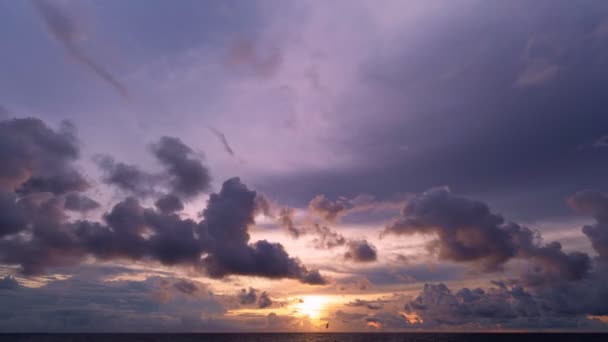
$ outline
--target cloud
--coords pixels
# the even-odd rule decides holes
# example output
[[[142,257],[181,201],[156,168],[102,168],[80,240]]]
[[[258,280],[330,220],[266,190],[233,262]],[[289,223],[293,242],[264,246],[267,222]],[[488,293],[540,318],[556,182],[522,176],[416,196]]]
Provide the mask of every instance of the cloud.
[[[345,260],[352,260],[356,262],[372,262],[377,260],[377,248],[365,240],[353,240],[348,243],[348,249],[344,256]]]
[[[487,292],[479,288],[472,290],[464,287],[454,295],[444,283],[438,284],[425,284],[423,289],[419,296],[405,305],[406,313],[416,313],[422,323],[426,327],[463,325],[468,323],[491,327],[519,317],[538,317],[539,313],[535,302],[528,301],[530,295],[517,288],[514,293],[506,289],[494,288]]]
[[[99,155],[94,158],[97,164],[104,173],[103,182],[115,186],[123,192],[133,194],[139,197],[144,197],[152,195],[154,192],[153,187],[157,182],[157,177],[141,170],[136,165],[131,165],[120,162],[116,162],[112,156]]]
[[[194,196],[209,189],[211,178],[208,170],[198,159],[194,158],[194,151],[183,143],[179,138],[163,136],[158,143],[152,145],[152,152],[161,163],[165,166],[170,178],[170,184],[172,189],[172,193],[189,198]]]
[[[216,129],[212,127],[209,127],[209,129],[218,139],[222,144],[226,152],[230,155],[234,157],[235,155],[234,151],[233,150],[229,144],[225,135]]]
[[[180,292],[186,294],[191,295],[195,293],[200,290],[199,289],[198,287],[195,283],[182,279],[173,284],[173,287],[176,289]]]
[[[435,188],[412,198],[407,202],[400,216],[387,226],[383,234],[409,235],[414,233],[435,235],[437,238],[428,244],[427,249],[438,254],[440,260],[475,263],[483,271],[496,271],[511,259],[517,257],[532,261],[538,265],[542,266],[546,276],[550,275],[570,280],[577,280],[586,276],[590,268],[590,260],[586,254],[578,252],[564,253],[561,248],[561,244],[554,242],[544,245],[540,244],[540,234],[529,229],[511,222],[506,222],[502,216],[491,212],[490,208],[485,203],[453,195],[447,188]]]
[[[256,192],[249,190],[237,177],[225,181],[221,190],[218,194],[211,194],[206,208],[202,214],[203,219],[201,223],[202,235],[207,236],[212,242],[209,246],[209,255],[201,261],[211,276],[220,277],[227,274],[256,275],[278,278],[286,277],[299,279],[304,282],[312,284],[322,284],[326,281],[316,276],[319,274],[305,268],[298,260],[289,256],[281,244],[261,240],[252,244],[248,244],[250,237],[247,231],[247,226],[254,223],[254,216],[256,209]]]
[[[369,300],[356,299],[356,300],[346,303],[346,306],[357,307],[365,307],[370,310],[379,310],[383,308],[384,302],[380,300],[369,301]]]
[[[346,206],[340,201],[332,201],[327,198],[323,195],[318,195],[312,199],[309,204],[309,209],[311,213],[320,217],[327,221],[332,222],[336,221],[337,218],[345,212]]]
[[[5,276],[4,278],[0,279],[0,290],[13,290],[18,289],[20,285],[19,284],[18,282],[14,277],[10,276]]]
[[[243,289],[242,288],[240,292],[238,295],[239,303],[242,305],[249,305],[255,303],[257,299],[257,294],[255,289],[249,286],[249,290]]]
[[[0,191],[0,238],[6,235],[11,235],[24,229],[27,221],[23,208],[17,204],[17,197],[14,193],[2,191]]]
[[[583,213],[592,215],[596,220],[595,224],[589,225],[585,225],[582,229],[583,233],[588,237],[591,242],[593,248],[598,254],[599,261],[608,262],[608,195],[597,191],[588,190],[579,192],[568,199],[569,204],[575,209]]]
[[[100,204],[94,200],[86,196],[75,193],[70,193],[65,197],[65,201],[64,205],[65,209],[73,211],[85,212],[99,208]]]
[[[425,284],[420,294],[404,305],[405,312],[416,316],[415,326],[427,328],[446,327],[456,327],[473,329],[512,328],[572,328],[605,329],[606,327],[589,319],[587,315],[605,315],[608,311],[603,300],[608,294],[608,290],[603,279],[606,275],[594,274],[594,279],[587,279],[575,282],[560,282],[533,289],[526,289],[515,279],[509,286],[503,282],[494,282],[495,286],[488,289],[474,288],[476,289],[462,288],[454,293],[444,284]]]
[[[287,229],[289,233],[292,237],[297,238],[302,234],[299,228],[295,226],[294,219],[295,209],[286,207],[279,210],[278,220],[279,224]]]
[[[41,120],[33,118],[24,118],[0,121],[0,158],[3,162],[3,166],[0,172],[0,189],[12,191],[16,190],[22,194],[28,194],[36,192],[51,192],[55,194],[62,194],[72,191],[81,191],[88,187],[87,183],[74,166],[74,161],[79,158],[79,150],[76,139],[74,126],[68,122],[63,122],[57,131],[50,128]]]
[[[265,291],[261,293],[259,298],[258,301],[258,307],[261,308],[265,308],[270,307],[273,303],[269,296],[268,292]]]
[[[168,195],[164,195],[154,202],[157,209],[166,214],[182,211],[184,208],[182,201],[175,195],[170,194]]]
[[[48,31],[64,48],[66,53],[89,69],[95,75],[101,80],[110,85],[121,95],[125,98],[129,99],[129,93],[126,87],[109,71],[86,54],[80,45],[79,41],[83,38],[84,34],[78,24],[77,19],[73,17],[61,2],[46,0],[30,0],[34,6],[46,25]]]
[[[10,191],[17,191],[34,177],[60,174],[74,171],[72,163],[78,158],[78,152],[71,126],[57,133],[47,127],[40,121],[33,118],[0,122],[0,138],[3,142],[0,154],[7,154],[7,167],[1,179],[5,187],[0,193],[0,234],[11,238],[0,240],[0,263],[18,265],[24,274],[40,274],[53,267],[78,265],[92,256],[99,260],[131,259],[158,262],[165,265],[182,265],[205,271],[208,275],[218,278],[233,274],[258,276],[272,278],[293,278],[309,284],[326,284],[325,280],[317,270],[309,270],[297,259],[289,256],[282,245],[263,240],[250,243],[248,228],[255,223],[254,217],[260,209],[259,195],[254,191],[250,190],[237,178],[227,179],[219,193],[212,194],[199,222],[181,218],[173,212],[180,205],[166,203],[166,196],[157,201],[160,211],[143,206],[137,197],[127,197],[102,216],[103,221],[71,220],[64,210],[68,207],[83,209],[74,203],[74,196],[81,196],[82,188],[72,189],[66,200],[63,191],[29,192],[18,196]],[[192,158],[193,151],[176,138],[164,137],[150,148],[166,170],[170,193],[188,198],[208,189],[210,178],[208,172],[199,160]],[[128,174],[126,184],[138,194],[141,175],[148,175],[152,173],[140,171]],[[111,159],[104,158],[101,163],[115,175],[118,167]],[[116,177],[105,178],[115,181]]]
[[[133,194],[139,197],[145,197],[158,194],[166,190],[172,195],[186,199],[190,199],[203,192],[209,190],[211,179],[209,170],[195,155],[194,151],[182,142],[180,138],[163,136],[155,143],[150,146],[150,150],[159,162],[165,169],[163,173],[142,171],[137,166],[115,161],[111,156],[97,155],[95,160],[104,173],[103,181],[108,184],[114,185],[124,192]]]

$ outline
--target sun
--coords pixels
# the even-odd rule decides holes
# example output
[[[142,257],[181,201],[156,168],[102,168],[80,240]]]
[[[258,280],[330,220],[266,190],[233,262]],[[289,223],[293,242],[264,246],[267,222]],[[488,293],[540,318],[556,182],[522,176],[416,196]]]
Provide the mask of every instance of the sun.
[[[319,319],[322,313],[327,305],[329,301],[326,297],[317,295],[308,295],[301,298],[301,302],[295,305],[297,312],[303,315],[308,316],[312,319]]]

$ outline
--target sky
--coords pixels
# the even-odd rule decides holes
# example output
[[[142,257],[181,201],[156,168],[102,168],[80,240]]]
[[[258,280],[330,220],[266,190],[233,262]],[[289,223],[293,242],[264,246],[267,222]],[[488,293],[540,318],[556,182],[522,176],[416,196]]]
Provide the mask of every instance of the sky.
[[[604,331],[608,326],[608,62],[608,3],[602,1],[360,0],[27,0],[0,0],[0,331],[7,332],[489,331]]]

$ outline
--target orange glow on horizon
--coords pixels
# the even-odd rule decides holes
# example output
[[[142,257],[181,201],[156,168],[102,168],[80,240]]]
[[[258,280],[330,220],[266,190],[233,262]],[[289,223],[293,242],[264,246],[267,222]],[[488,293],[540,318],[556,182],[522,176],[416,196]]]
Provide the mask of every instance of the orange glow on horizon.
[[[370,327],[377,329],[381,329],[382,328],[382,324],[379,322],[369,322],[368,321],[367,326]]]
[[[589,319],[593,319],[601,321],[603,323],[608,323],[608,315],[588,315],[587,318]]]

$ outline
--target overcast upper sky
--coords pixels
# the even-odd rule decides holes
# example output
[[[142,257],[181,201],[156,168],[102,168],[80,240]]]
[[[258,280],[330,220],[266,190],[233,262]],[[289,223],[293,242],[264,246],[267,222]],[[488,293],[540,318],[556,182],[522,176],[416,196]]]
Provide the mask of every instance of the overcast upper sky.
[[[0,331],[180,331],[318,331],[487,330],[605,330],[608,326],[608,90],[608,3],[601,1],[558,1],[239,0],[0,0],[0,299]]]

